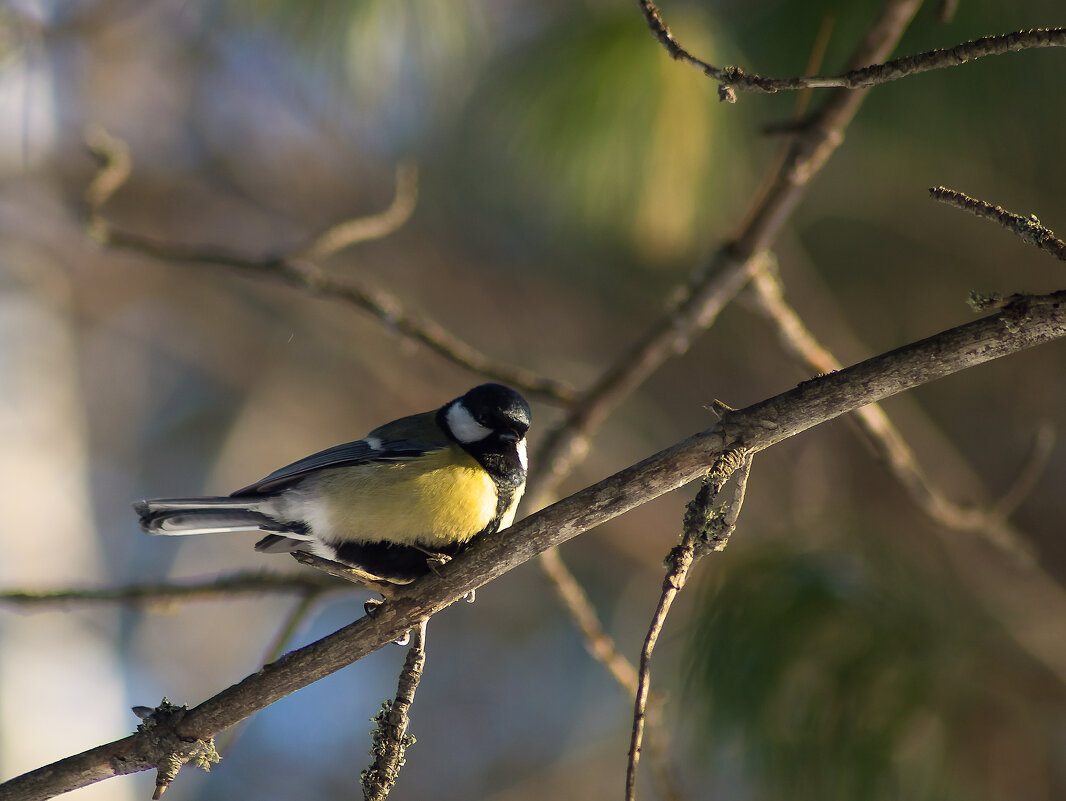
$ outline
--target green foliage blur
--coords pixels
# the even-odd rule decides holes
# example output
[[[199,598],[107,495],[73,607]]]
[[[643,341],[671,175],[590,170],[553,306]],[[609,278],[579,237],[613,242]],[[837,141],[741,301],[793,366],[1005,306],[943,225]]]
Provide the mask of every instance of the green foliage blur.
[[[1013,742],[1010,752],[1040,751],[1040,743],[1054,735],[1054,723],[1038,712],[1019,712],[1039,709],[1039,690],[1050,678],[1033,669],[990,619],[976,610],[955,582],[940,580],[884,547],[860,547],[856,550],[815,551],[749,547],[706,582],[692,632],[690,710],[710,746],[738,754],[757,797],[772,799],[977,799],[998,797],[1026,784],[1023,779],[997,787],[997,766],[982,764],[981,752],[995,753],[997,742]],[[1024,758],[1007,768],[1022,775],[1029,768]],[[991,757],[998,763],[1011,761],[1006,751]],[[978,722],[995,727],[983,732]]]

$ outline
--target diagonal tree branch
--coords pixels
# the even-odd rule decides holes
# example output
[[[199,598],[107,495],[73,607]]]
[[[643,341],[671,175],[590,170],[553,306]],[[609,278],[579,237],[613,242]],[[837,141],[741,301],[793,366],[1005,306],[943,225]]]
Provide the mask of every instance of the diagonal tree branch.
[[[718,425],[674,445],[528,517],[511,528],[483,538],[435,573],[401,589],[371,616],[363,618],[318,641],[286,655],[188,711],[168,725],[154,727],[9,780],[0,786],[3,801],[38,801],[109,777],[157,767],[162,757],[188,758],[219,732],[293,692],[385,646],[423,620],[531,558],[633,508],[704,475],[726,450],[738,448],[754,453],[856,409],[936,379],[1053,340],[1066,337],[1066,294],[1065,290],[1051,295],[1014,297],[998,312],[808,382],[745,409],[728,412]]]

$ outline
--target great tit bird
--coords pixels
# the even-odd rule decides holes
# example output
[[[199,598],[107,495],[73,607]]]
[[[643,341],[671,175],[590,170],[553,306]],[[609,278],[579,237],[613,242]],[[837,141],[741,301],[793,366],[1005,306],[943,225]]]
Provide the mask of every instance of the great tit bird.
[[[133,504],[145,533],[163,535],[191,535],[254,530],[268,533],[254,546],[257,551],[272,553],[302,550],[355,567],[374,580],[396,584],[408,583],[432,569],[431,565],[455,555],[476,536],[511,526],[525,487],[527,468],[525,436],[531,423],[530,406],[516,391],[498,384],[482,384],[434,411],[405,417],[376,428],[363,439],[330,448],[292,463],[229,496],[148,500]]]

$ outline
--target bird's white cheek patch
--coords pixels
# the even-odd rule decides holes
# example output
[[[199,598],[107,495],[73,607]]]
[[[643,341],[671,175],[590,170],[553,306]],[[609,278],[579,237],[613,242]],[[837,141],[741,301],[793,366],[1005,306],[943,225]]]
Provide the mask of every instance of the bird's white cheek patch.
[[[517,455],[521,466],[524,471],[527,470],[528,466],[527,447],[526,440],[523,438],[518,441],[515,446]]]
[[[445,417],[446,422],[453,436],[461,443],[468,444],[482,440],[492,433],[491,429],[477,422],[466,408],[460,403],[455,403],[448,408]]]

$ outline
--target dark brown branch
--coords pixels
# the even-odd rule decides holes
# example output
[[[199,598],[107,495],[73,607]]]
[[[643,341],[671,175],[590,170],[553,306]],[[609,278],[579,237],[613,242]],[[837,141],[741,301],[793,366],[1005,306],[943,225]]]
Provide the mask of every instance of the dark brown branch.
[[[979,217],[997,222],[1027,243],[1033,245],[1060,260],[1066,261],[1066,242],[1056,237],[1053,231],[1040,223],[1034,214],[1024,217],[982,200],[976,199],[958,191],[940,186],[929,188],[930,196],[934,199],[967,211]]]
[[[374,758],[373,764],[360,775],[365,801],[383,801],[391,791],[405,762],[406,749],[416,741],[408,732],[410,722],[409,711],[424,670],[426,656],[425,651],[426,620],[422,620],[413,629],[409,649],[400,674],[395,699],[383,703],[381,711],[375,719],[377,727],[373,733],[371,754]]]
[[[305,256],[285,255],[255,258],[234,253],[223,248],[203,247],[161,242],[117,229],[102,216],[102,207],[129,176],[129,155],[125,144],[97,126],[87,132],[87,145],[101,167],[84,195],[88,234],[107,247],[126,250],[162,261],[221,266],[282,283],[302,290],[313,296],[336,300],[367,312],[381,321],[392,331],[423,345],[444,358],[478,375],[508,384],[532,396],[564,404],[572,403],[576,394],[562,382],[493,361],[434,321],[405,310],[399,300],[390,294],[349,279],[341,281],[321,269]],[[335,226],[304,249],[308,255],[323,255],[367,238],[381,229],[380,215]],[[397,194],[414,191],[405,187],[405,172],[398,172]],[[383,213],[390,224],[406,210],[400,201],[400,210]]]
[[[392,642],[420,622],[534,556],[703,475],[726,450],[740,448],[755,453],[817,425],[922,384],[1037,345],[1066,337],[1066,291],[1050,295],[1014,298],[994,314],[802,384],[779,395],[745,409],[727,412],[720,423],[550,506],[498,534],[485,536],[435,573],[398,590],[396,596],[380,606],[372,617],[365,617],[309,645],[288,654],[188,711],[175,725],[139,733],[27,773],[0,785],[3,801],[37,801],[108,777],[156,767],[162,737],[171,753],[177,744],[202,742],[287,695],[354,662]]]
[[[649,28],[672,58],[691,65],[730,90],[769,93],[817,88],[866,88],[928,71],[956,66],[984,57],[1029,49],[1066,46],[1066,28],[1036,29],[980,38],[950,48],[933,50],[880,63],[863,65],[837,76],[804,76],[785,78],[772,78],[749,73],[736,66],[717,67],[696,57],[682,46],[670,32],[652,0],[638,0]],[[725,94],[723,98],[734,102],[735,94]]]

